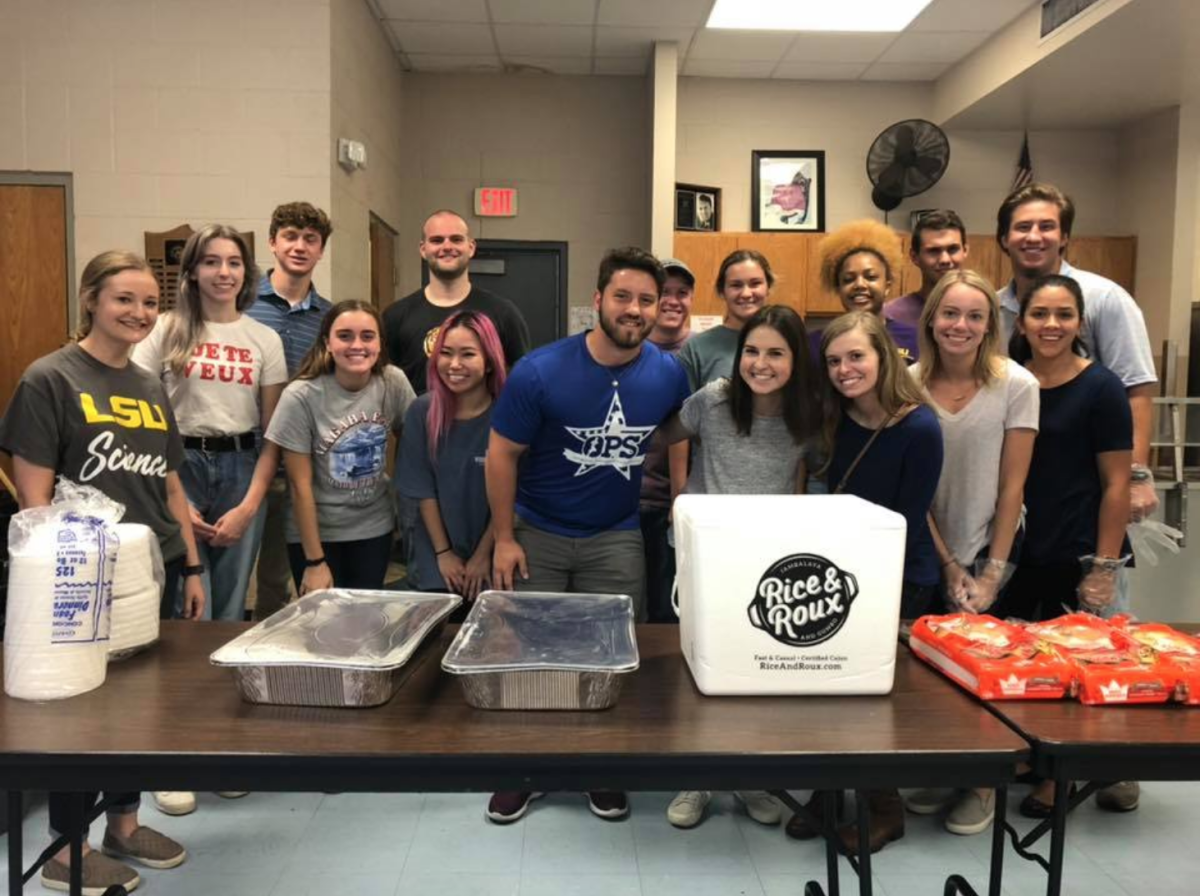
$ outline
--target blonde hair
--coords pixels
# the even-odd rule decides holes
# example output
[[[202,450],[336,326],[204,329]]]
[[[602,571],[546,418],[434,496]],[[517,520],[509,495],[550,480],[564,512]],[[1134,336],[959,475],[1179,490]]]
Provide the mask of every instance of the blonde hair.
[[[935,286],[926,300],[918,325],[918,335],[920,355],[917,374],[923,386],[928,387],[930,381],[942,371],[940,352],[932,332],[933,322],[946,292],[955,285],[962,284],[978,291],[987,298],[988,306],[987,328],[979,347],[973,367],[973,376],[980,385],[986,386],[994,379],[1002,377],[1004,372],[1004,360],[1002,356],[1000,308],[999,298],[992,284],[985,277],[972,270],[963,269],[948,271]]]
[[[91,304],[96,301],[100,292],[111,277],[128,270],[142,271],[154,275],[151,267],[143,257],[131,251],[123,250],[110,250],[101,253],[90,260],[82,273],[78,297],[78,322],[74,337],[76,341],[81,340],[90,334],[94,320]]]
[[[888,226],[868,218],[850,222],[840,227],[823,238],[818,245],[818,253],[820,260],[820,282],[833,293],[838,293],[838,279],[842,265],[850,256],[860,252],[868,252],[878,257],[885,267],[888,280],[894,283],[900,280],[902,261],[899,235]]]
[[[826,467],[833,456],[838,426],[842,415],[850,401],[833,386],[826,361],[827,348],[837,338],[858,329],[865,335],[879,359],[879,370],[875,391],[884,412],[891,417],[907,406],[925,404],[925,399],[907,371],[907,367],[881,316],[865,311],[855,311],[843,315],[830,322],[822,332],[818,362],[821,372],[820,391],[823,414],[823,440],[827,458]]]
[[[203,310],[194,273],[204,255],[208,243],[215,239],[228,239],[237,246],[243,260],[244,280],[235,301],[236,311],[241,312],[255,301],[258,281],[258,273],[252,252],[245,238],[233,228],[219,224],[210,224],[193,234],[188,240],[181,255],[179,293],[175,309],[164,318],[163,357],[166,366],[177,376],[181,376],[195,348],[199,344],[204,325]]]

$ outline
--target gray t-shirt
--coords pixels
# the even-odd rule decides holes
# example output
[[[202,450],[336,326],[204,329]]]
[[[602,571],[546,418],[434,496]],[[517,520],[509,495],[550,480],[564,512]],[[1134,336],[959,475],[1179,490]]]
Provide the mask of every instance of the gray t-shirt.
[[[685,344],[678,357],[687,374],[691,390],[695,392],[708,383],[720,378],[729,378],[735,375],[734,364],[740,331],[721,325],[694,336]]]
[[[428,392],[415,400],[406,415],[397,470],[397,489],[404,497],[414,500],[435,499],[453,551],[465,561],[473,554],[490,521],[490,514],[485,485],[484,469],[491,422],[491,408],[471,420],[455,420],[439,446],[435,459],[430,456],[427,439],[427,418],[431,397]],[[416,564],[408,571],[417,575],[412,585],[420,590],[446,590],[446,585],[439,571],[429,533],[422,522],[415,527]]]
[[[131,362],[124,368],[111,368],[72,343],[36,361],[25,371],[0,425],[0,449],[84,485],[92,486],[127,507],[123,521],[147,525],[157,535],[165,562],[172,562],[186,553],[179,524],[167,506],[166,475],[183,464],[184,452],[181,437],[161,383],[155,376]]]
[[[313,467],[313,491],[322,542],[354,541],[378,537],[393,529],[394,509],[386,471],[386,452],[388,431],[400,432],[406,411],[416,397],[404,373],[389,364],[381,376],[373,376],[366,387],[354,393],[343,388],[332,374],[292,382],[283,392],[265,437],[287,451],[310,455]],[[289,544],[301,542],[293,514],[288,516],[286,537]]]
[[[686,488],[688,494],[791,494],[795,492],[797,466],[804,454],[804,446],[795,444],[782,417],[753,417],[750,434],[738,434],[728,402],[729,379],[720,379],[706,385],[686,400],[680,412],[680,421],[693,438],[693,462]]]
[[[929,405],[937,412],[942,431],[944,451],[943,467],[931,511],[940,533],[953,557],[963,564],[969,564],[992,539],[992,527],[1000,484],[1000,465],[1005,433],[1011,429],[1038,430],[1040,390],[1036,378],[1016,362],[1005,357],[1004,375],[981,389],[961,411],[952,415],[929,398]]]

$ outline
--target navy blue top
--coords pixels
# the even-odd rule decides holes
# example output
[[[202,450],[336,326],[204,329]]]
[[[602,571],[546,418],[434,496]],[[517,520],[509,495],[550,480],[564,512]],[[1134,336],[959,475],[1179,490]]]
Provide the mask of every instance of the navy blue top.
[[[282,340],[289,377],[294,377],[304,357],[316,340],[325,314],[332,306],[330,302],[318,294],[315,287],[310,286],[309,294],[300,302],[293,306],[288,300],[277,293],[271,283],[269,269],[259,282],[256,300],[245,309],[247,315],[278,333]]]
[[[1041,390],[1039,429],[1025,486],[1026,534],[1021,559],[1022,565],[1055,566],[1075,564],[1080,557],[1095,553],[1102,488],[1096,456],[1102,452],[1131,450],[1133,434],[1131,413],[1124,384],[1113,372],[1095,362],[1070,381],[1059,386]],[[1130,552],[1127,542],[1122,552]]]
[[[643,464],[653,430],[680,406],[690,393],[686,372],[677,360],[646,341],[634,361],[618,367],[605,367],[593,360],[582,333],[536,349],[516,363],[499,398],[492,417],[492,429],[511,441],[529,447],[520,464],[515,508],[518,515],[537,528],[568,537],[586,537],[610,530],[639,528],[639,496]]]
[[[906,553],[904,567],[904,583],[924,586],[937,584],[940,579],[940,563],[928,526],[927,515],[937,488],[943,461],[942,437],[936,414],[929,406],[922,405],[882,432],[868,450],[846,483],[843,493],[857,496],[903,515],[907,522]],[[833,457],[828,470],[829,491],[834,492],[850,465],[871,436],[873,431],[859,425],[843,412],[838,428]]]

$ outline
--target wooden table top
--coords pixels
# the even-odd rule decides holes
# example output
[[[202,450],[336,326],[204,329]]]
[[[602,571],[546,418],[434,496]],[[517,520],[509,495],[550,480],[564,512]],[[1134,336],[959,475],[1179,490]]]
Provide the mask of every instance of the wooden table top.
[[[209,665],[208,656],[249,624],[166,622],[159,645],[139,656],[110,666],[105,686],[62,702],[36,703],[0,698],[0,788],[55,772],[112,781],[133,768],[161,783],[138,785],[143,789],[170,789],[186,775],[196,789],[264,789],[292,789],[313,774],[325,784],[307,789],[474,789],[495,780],[551,785],[573,778],[602,775],[612,786],[656,782],[664,788],[728,778],[746,788],[756,783],[799,788],[812,781],[894,780],[896,786],[924,784],[982,774],[1005,780],[1013,764],[1028,755],[1028,745],[986,709],[904,650],[899,650],[894,692],[886,696],[824,697],[705,697],[695,687],[679,649],[678,630],[672,626],[639,626],[640,669],[627,678],[616,707],[602,712],[481,711],[467,706],[453,677],[440,671],[440,658],[452,632],[447,629],[389,704],[373,709],[333,709],[252,705],[242,701],[228,671]]]

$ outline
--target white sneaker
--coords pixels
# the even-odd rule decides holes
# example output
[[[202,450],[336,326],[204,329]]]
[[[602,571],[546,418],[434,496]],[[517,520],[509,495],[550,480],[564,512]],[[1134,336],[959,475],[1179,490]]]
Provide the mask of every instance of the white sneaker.
[[[155,803],[160,812],[173,816],[181,816],[189,814],[196,810],[196,800],[194,792],[178,792],[156,791],[152,794]]]
[[[702,821],[707,807],[711,799],[711,791],[682,791],[671,802],[667,810],[667,819],[674,827],[686,829],[694,827]]]
[[[948,788],[925,788],[910,792],[903,796],[904,805],[909,812],[919,815],[933,815],[938,813],[955,803],[959,793],[955,790]]]
[[[994,790],[989,789],[979,792],[971,788],[960,798],[945,820],[945,828],[951,833],[968,836],[981,833],[991,826],[994,818],[996,794]]]
[[[225,799],[238,799],[247,796],[249,792],[217,791],[216,795]]]
[[[749,817],[760,824],[771,826],[780,824],[781,818],[781,808],[777,800],[764,791],[736,791],[735,796],[743,805]]]

